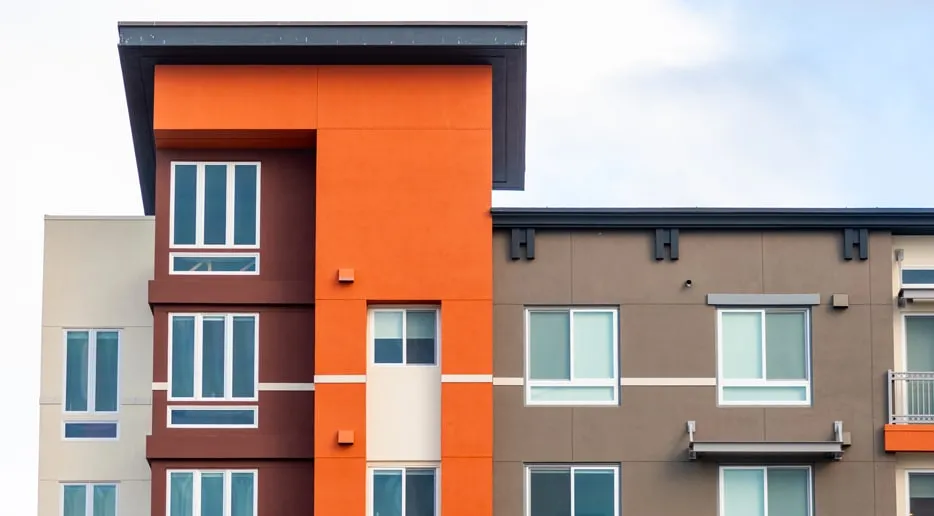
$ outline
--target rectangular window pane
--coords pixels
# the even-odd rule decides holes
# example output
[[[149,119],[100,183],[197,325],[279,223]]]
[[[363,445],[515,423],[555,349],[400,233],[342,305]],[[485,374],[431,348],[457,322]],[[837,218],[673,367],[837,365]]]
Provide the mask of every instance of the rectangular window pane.
[[[171,397],[194,397],[194,354],[195,320],[194,316],[173,316],[172,321],[171,350],[172,348]]]
[[[610,469],[576,469],[574,473],[574,493],[575,497],[574,510],[574,516],[615,516],[615,497],[618,488],[616,484],[614,470]]]
[[[374,362],[378,364],[401,364],[403,360],[402,341],[403,311],[378,311],[373,314],[374,320]]]
[[[118,331],[98,331],[96,335],[96,355],[95,412],[110,412],[117,411],[118,395],[118,370],[119,366],[118,345]]]
[[[530,386],[530,401],[571,402],[593,402],[604,401],[608,402],[615,399],[615,387],[588,387],[566,386]]]
[[[535,468],[530,471],[529,497],[530,511],[530,516],[571,516],[571,474],[569,468]]]
[[[63,516],[86,516],[87,492],[87,487],[84,485],[65,485],[63,488]]]
[[[255,318],[251,316],[234,316],[233,321],[233,393],[233,397],[249,398],[255,396]]]
[[[529,377],[533,380],[570,380],[570,319],[569,312],[533,311],[529,315]]]
[[[764,469],[724,469],[723,474],[723,484],[722,488],[723,496],[723,516],[765,516]]]
[[[766,379],[773,380],[803,380],[807,378],[806,316],[804,312],[768,312],[766,316]]]
[[[573,342],[574,364],[574,377],[584,379],[614,379],[614,345],[616,330],[613,323],[614,314],[609,312],[573,312]]]
[[[934,317],[928,316],[907,316],[905,320],[906,344],[906,364],[908,372],[929,372],[934,371]]]
[[[226,244],[227,197],[227,165],[205,165],[204,208],[204,219],[203,232],[204,244]]]
[[[193,516],[194,501],[193,500],[193,473],[172,472],[170,475],[169,485],[170,493],[168,516]]]
[[[406,364],[435,364],[436,334],[436,311],[429,311],[407,310],[406,315]]]
[[[402,516],[402,471],[374,471],[373,476],[373,516]]]
[[[928,473],[909,473],[909,513],[918,516],[930,514],[934,514],[934,474]]]
[[[172,271],[178,273],[249,273],[257,271],[257,257],[253,255],[232,255],[230,256],[173,256],[172,263]]]
[[[174,426],[194,425],[205,426],[255,426],[256,411],[251,409],[172,409],[171,414],[170,423]]]
[[[809,477],[808,470],[801,468],[768,468],[767,473],[768,497],[768,516],[809,516],[810,503],[809,490]]]
[[[223,317],[204,317],[202,324],[202,398],[223,398],[225,394],[225,382],[224,378],[225,360],[225,321]]]
[[[902,284],[912,284],[916,285],[923,284],[934,284],[934,269],[904,269],[902,272]]]
[[[255,245],[257,229],[256,222],[257,198],[257,167],[253,165],[235,165],[234,206],[234,245]]]
[[[196,165],[175,165],[174,170],[174,229],[173,245],[192,245],[196,243],[196,223],[197,169]]]
[[[763,379],[762,362],[761,312],[722,312],[721,317],[721,345],[722,377],[728,379]]]
[[[93,485],[93,516],[116,516],[116,485]]]
[[[117,422],[66,422],[64,428],[64,435],[66,439],[113,439],[117,438]]]
[[[435,516],[435,509],[436,505],[435,498],[435,470],[432,468],[410,468],[405,471],[406,481],[406,501],[405,516]]]
[[[69,331],[66,335],[66,374],[65,411],[88,411],[88,386],[89,332]]]
[[[201,507],[200,516],[223,516],[224,494],[224,473],[201,473]]]
[[[254,513],[254,473],[233,472],[231,476],[231,494],[232,498],[231,503],[231,516],[256,516]]]
[[[758,387],[737,387],[725,386],[721,388],[723,392],[722,396],[723,402],[781,402],[785,401],[789,402],[798,401],[803,402],[807,400],[807,387],[803,386],[792,386],[772,387],[768,386]]]

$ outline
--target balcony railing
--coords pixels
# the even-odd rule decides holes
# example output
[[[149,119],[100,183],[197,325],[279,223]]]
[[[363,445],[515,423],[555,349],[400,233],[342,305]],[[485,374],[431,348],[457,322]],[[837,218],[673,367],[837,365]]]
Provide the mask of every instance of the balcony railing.
[[[934,372],[897,372],[889,370],[888,375],[888,390],[889,424],[934,424]]]

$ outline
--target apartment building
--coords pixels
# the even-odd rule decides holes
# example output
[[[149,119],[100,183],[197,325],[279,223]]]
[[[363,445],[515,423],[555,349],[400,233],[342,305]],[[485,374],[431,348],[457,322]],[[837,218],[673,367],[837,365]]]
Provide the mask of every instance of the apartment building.
[[[934,512],[934,311],[934,247],[934,210],[630,209],[491,209],[491,190],[524,188],[525,24],[121,24],[119,50],[146,218],[46,221],[39,515],[76,516],[613,516],[686,514],[717,516],[923,516]]]

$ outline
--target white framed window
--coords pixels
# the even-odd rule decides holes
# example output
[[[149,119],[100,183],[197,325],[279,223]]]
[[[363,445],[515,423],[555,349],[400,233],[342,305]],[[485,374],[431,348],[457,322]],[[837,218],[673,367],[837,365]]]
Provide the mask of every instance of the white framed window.
[[[722,466],[719,473],[719,516],[813,516],[812,472],[810,466]]]
[[[620,486],[618,465],[589,465],[585,466],[565,465],[531,465],[526,467],[525,516],[551,516],[556,514],[571,516],[620,516]]]
[[[260,162],[173,162],[171,166],[170,219],[170,247],[175,248],[239,248],[250,249],[259,247],[260,210]]]
[[[166,516],[258,516],[257,503],[258,475],[256,470],[168,470]]]
[[[257,401],[259,330],[259,314],[242,313],[170,313],[169,318],[168,374],[169,384],[169,400],[238,401]]]
[[[906,477],[905,484],[907,487],[905,495],[908,514],[919,516],[934,513],[934,470],[912,469],[905,472]]]
[[[62,499],[61,512],[62,516],[117,516],[117,485],[113,483],[63,483],[62,488]]]
[[[173,275],[259,275],[259,253],[206,253],[172,252],[169,255],[169,273]]]
[[[197,405],[191,406],[169,405],[167,409],[167,427],[172,428],[258,428],[258,406],[235,406],[227,405],[213,406]]]
[[[795,406],[806,406],[811,404],[810,347],[810,311],[806,309],[767,308],[763,309],[722,309],[718,311],[718,400],[720,405]]]
[[[934,267],[914,266],[906,266],[901,268],[901,286],[907,288],[934,288]]]
[[[619,336],[618,310],[614,308],[595,308],[528,308],[525,313],[526,403],[530,405],[616,405],[619,401]]]
[[[118,425],[113,419],[119,410],[120,377],[119,370],[121,332],[116,329],[66,329],[64,333],[64,412],[63,435],[64,439],[117,439]],[[107,416],[107,420],[102,420],[99,416]]]
[[[432,366],[438,365],[439,345],[440,310],[434,307],[420,307],[390,308],[370,308],[369,313],[369,330],[371,345],[371,359],[373,364],[384,365],[399,365]]]
[[[370,481],[370,516],[436,516],[440,515],[438,467],[373,467],[369,469]]]

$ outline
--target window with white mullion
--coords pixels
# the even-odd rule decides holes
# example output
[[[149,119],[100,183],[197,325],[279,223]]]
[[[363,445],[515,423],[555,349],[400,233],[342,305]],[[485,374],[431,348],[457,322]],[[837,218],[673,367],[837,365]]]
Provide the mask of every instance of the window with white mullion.
[[[813,497],[811,468],[807,466],[723,466],[720,470],[720,516],[812,516],[813,511],[812,502]]]
[[[70,329],[65,331],[65,375],[64,412],[69,413],[114,413],[118,411],[119,371],[119,331],[110,329]]]
[[[411,467],[402,467],[370,468],[370,477],[370,516],[437,516],[439,507],[438,502],[438,468],[429,466],[415,466]]]
[[[167,490],[167,516],[256,516],[257,486],[257,474],[255,470],[211,470],[169,470]]]
[[[526,310],[527,402],[541,405],[574,404],[610,405],[618,403],[619,368],[618,361],[618,311],[614,309],[598,308],[530,308]]]
[[[260,164],[243,162],[225,163],[212,162],[188,163],[176,162],[172,164],[170,223],[171,246],[177,248],[257,248],[259,243],[258,234],[259,222]]]
[[[810,322],[808,310],[792,308],[771,309],[723,309],[718,312],[718,338],[719,394],[721,404],[752,405],[810,405]]]
[[[618,516],[620,511],[619,465],[592,465],[584,466],[562,465],[543,465],[526,466],[526,516]]]
[[[254,314],[170,314],[169,365],[170,400],[255,400],[256,396],[258,353],[258,316]]]

